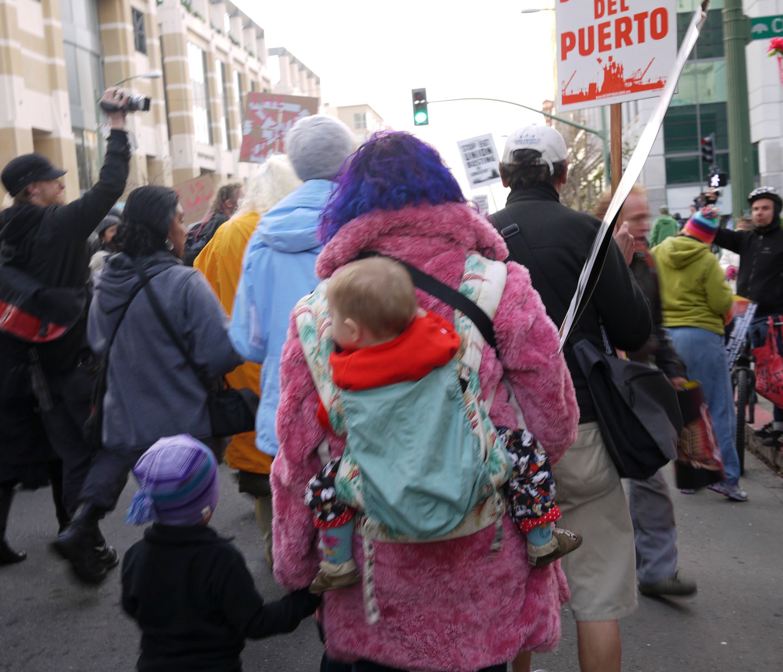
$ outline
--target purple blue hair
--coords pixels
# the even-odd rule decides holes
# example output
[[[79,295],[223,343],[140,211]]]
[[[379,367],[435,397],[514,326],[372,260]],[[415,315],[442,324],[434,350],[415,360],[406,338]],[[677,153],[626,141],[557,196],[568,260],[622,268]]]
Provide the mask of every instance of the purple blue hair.
[[[343,225],[361,215],[373,210],[384,210],[391,211],[422,204],[437,205],[448,203],[464,203],[465,199],[457,182],[435,149],[406,132],[383,131],[376,133],[347,160],[336,180],[337,185],[321,216],[318,234],[323,243],[330,241]]]

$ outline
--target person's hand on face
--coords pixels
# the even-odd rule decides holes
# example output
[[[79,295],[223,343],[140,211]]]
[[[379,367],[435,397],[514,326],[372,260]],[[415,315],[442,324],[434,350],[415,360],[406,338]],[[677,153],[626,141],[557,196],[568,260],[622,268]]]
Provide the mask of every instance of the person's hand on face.
[[[628,222],[623,222],[622,226],[614,232],[614,239],[620,250],[626,263],[630,265],[633,258],[636,242],[630,232],[630,228]]]

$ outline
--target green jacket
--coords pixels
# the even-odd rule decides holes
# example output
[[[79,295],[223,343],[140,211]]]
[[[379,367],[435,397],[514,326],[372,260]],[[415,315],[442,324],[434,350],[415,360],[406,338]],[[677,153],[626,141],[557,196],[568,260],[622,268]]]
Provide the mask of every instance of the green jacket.
[[[658,265],[664,326],[669,327],[695,327],[704,329],[720,335],[724,334],[724,319],[732,305],[733,296],[720,265],[708,246],[692,238],[680,235],[669,238],[651,251]]]
[[[662,215],[654,223],[650,237],[650,248],[655,247],[669,237],[677,235],[680,229],[678,223],[673,217],[666,215]]]

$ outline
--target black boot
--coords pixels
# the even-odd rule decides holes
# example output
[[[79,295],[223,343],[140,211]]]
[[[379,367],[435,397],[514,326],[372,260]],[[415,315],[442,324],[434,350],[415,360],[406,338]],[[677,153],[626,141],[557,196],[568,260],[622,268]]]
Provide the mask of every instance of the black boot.
[[[76,576],[85,583],[94,584],[99,584],[105,579],[110,568],[116,565],[116,552],[107,546],[99,528],[98,524],[106,512],[90,504],[83,504],[77,512],[70,524],[58,537],[54,547],[60,555],[69,561]],[[111,557],[106,556],[111,551]]]
[[[59,460],[52,460],[48,466],[48,470],[51,487],[52,497],[55,508],[55,512],[58,525],[58,534],[63,532],[67,528],[70,523],[71,519],[65,506],[63,498],[62,473],[62,462]]]
[[[14,489],[12,485],[2,485],[0,488],[0,566],[19,563],[26,559],[26,553],[14,551],[8,544],[5,538],[7,523],[14,494]]]

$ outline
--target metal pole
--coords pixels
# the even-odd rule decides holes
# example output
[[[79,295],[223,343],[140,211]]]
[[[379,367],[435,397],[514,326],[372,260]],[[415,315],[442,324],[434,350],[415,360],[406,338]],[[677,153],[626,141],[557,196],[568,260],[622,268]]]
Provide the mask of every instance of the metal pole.
[[[611,124],[611,187],[612,195],[616,191],[622,176],[623,168],[622,145],[622,103],[615,103],[610,106]]]
[[[748,102],[749,96],[748,92],[745,48],[750,36],[748,19],[743,15],[742,0],[725,0],[723,12],[725,54],[726,59],[728,98],[727,102],[729,141],[729,175],[732,185],[732,214],[737,222],[742,215],[746,197],[753,187],[753,176],[752,153]]]
[[[503,103],[519,107],[542,115],[551,119],[576,128],[592,134],[598,137],[602,143],[602,151],[604,162],[604,167],[605,181],[608,181],[611,172],[610,161],[609,140],[605,131],[594,129],[572,121],[517,102],[502,99],[478,97],[464,97],[458,98],[435,100],[429,100],[427,104],[468,101],[486,101]]]

